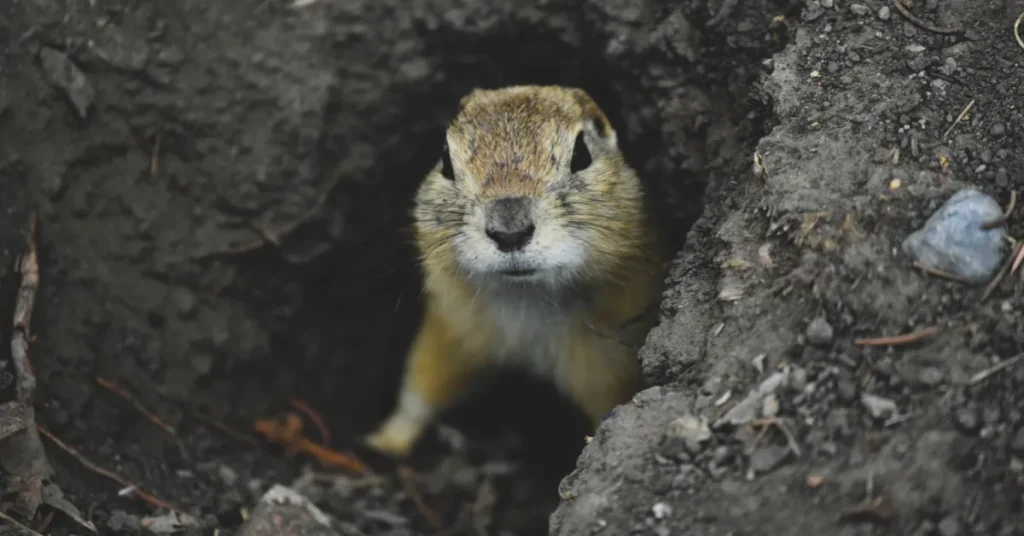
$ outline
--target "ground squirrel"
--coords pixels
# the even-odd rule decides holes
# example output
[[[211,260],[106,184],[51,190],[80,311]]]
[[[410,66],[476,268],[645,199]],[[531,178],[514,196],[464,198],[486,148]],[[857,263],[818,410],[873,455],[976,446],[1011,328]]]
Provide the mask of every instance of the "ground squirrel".
[[[458,115],[448,127],[441,157],[417,191],[414,213],[416,240],[424,269],[425,315],[412,346],[395,410],[365,441],[373,449],[394,456],[405,456],[437,413],[468,393],[478,373],[499,365],[521,366],[554,383],[588,415],[595,428],[610,410],[631,398],[643,384],[636,350],[655,321],[669,251],[649,217],[640,180],[619,151],[616,132],[593,99],[581,89],[554,86],[519,86],[488,90],[477,89],[462,99]]]

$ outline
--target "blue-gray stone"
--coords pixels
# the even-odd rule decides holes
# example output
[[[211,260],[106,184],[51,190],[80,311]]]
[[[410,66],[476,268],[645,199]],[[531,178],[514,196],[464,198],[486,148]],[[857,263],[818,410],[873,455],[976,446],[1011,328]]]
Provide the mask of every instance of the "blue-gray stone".
[[[982,228],[983,224],[998,218],[1002,215],[1002,207],[990,196],[971,187],[956,193],[917,230],[903,241],[903,251],[923,265],[950,273],[972,282],[979,283],[989,281],[1002,262],[1005,229],[1002,225],[988,230]]]

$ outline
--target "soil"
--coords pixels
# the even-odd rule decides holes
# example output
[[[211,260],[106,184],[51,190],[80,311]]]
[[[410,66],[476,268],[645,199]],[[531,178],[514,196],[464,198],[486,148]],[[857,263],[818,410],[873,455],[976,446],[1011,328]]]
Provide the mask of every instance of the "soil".
[[[28,213],[38,213],[42,282],[33,322],[37,419],[79,454],[187,511],[213,518],[221,534],[234,534],[251,505],[274,483],[291,485],[345,525],[345,534],[433,534],[427,510],[452,534],[807,534],[1024,535],[1024,363],[975,381],[975,375],[1024,350],[1018,275],[1008,276],[983,300],[983,289],[920,272],[902,252],[899,244],[957,189],[974,185],[1006,203],[1024,181],[1021,49],[1011,31],[1022,7],[995,0],[917,0],[907,9],[934,29],[912,25],[890,1],[620,0],[503,5],[475,0],[366,0],[177,2],[16,0],[0,10],[0,293],[11,310]],[[649,387],[614,413],[585,445],[575,411],[544,385],[510,375],[481,399],[453,411],[422,445],[405,484],[389,464],[373,462],[380,478],[346,476],[246,436],[257,418],[278,415],[297,397],[326,417],[332,448],[345,449],[390,410],[404,353],[420,313],[417,274],[406,231],[411,192],[437,156],[444,125],[471,87],[560,82],[589,89],[617,126],[629,161],[640,170],[682,245],[666,287],[661,319],[640,353]],[[63,492],[106,534],[139,533],[139,519],[157,510],[44,439]],[[736,424],[719,422],[761,384],[782,382],[751,414],[771,420]],[[913,344],[862,346],[854,339],[904,334],[932,327],[938,332]],[[172,436],[96,379],[116,382],[175,431]],[[13,397],[11,367],[0,358],[0,403]],[[75,522],[57,515],[47,534],[82,534]],[[890,404],[890,414],[876,419],[864,398]],[[38,528],[48,512],[45,506],[25,524]],[[1011,216],[1009,235],[1024,231]]]

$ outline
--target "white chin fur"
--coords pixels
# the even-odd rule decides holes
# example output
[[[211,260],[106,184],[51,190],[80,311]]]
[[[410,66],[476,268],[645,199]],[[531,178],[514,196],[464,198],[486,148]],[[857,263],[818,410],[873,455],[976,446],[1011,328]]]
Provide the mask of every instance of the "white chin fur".
[[[554,233],[549,231],[537,233],[526,247],[521,251],[513,253],[504,253],[498,250],[494,243],[483,233],[470,233],[464,239],[457,242],[456,249],[460,264],[470,273],[474,280],[502,285],[527,284],[545,284],[556,286],[570,281],[581,271],[586,259],[585,244],[565,233]],[[505,271],[533,270],[530,274],[522,275],[504,274]]]

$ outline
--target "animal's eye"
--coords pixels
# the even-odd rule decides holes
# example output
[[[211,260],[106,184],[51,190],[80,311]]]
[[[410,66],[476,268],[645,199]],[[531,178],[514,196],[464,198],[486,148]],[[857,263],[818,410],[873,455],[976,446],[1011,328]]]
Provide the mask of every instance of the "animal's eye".
[[[576,139],[572,157],[570,164],[570,170],[572,173],[576,173],[590,166],[592,162],[592,157],[585,143],[582,130],[578,135]]]
[[[447,143],[445,143],[442,150],[441,161],[441,168],[440,172],[443,177],[449,180],[454,180],[454,173],[450,156],[449,148]]]

